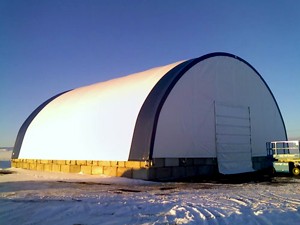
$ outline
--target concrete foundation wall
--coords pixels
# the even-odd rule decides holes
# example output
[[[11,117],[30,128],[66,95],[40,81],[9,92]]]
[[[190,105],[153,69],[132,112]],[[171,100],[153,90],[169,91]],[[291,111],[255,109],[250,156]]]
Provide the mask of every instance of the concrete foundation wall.
[[[103,174],[105,175],[123,177],[147,180],[171,180],[196,176],[213,174],[217,172],[217,164],[216,159],[210,158],[183,159],[175,158],[157,158],[150,161],[143,162],[139,161],[111,161],[77,160],[51,160],[29,159],[12,159],[12,167],[33,170],[54,172],[75,173],[79,173],[95,175]]]
[[[86,160],[51,160],[29,159],[12,159],[12,167],[33,170],[53,172],[75,173],[79,173],[95,175],[103,174],[105,175],[147,180],[172,180],[191,177],[216,175],[218,172],[217,158],[155,158],[151,161],[108,161]],[[265,157],[253,157],[253,166],[255,170],[259,170],[267,168],[270,164]]]

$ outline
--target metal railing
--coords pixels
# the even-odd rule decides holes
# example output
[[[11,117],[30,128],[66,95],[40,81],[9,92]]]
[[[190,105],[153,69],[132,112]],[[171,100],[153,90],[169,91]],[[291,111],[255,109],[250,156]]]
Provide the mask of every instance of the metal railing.
[[[295,140],[293,141],[278,141],[268,142],[266,143],[267,155],[270,156],[288,154],[292,155],[296,154],[299,154],[300,152],[300,142],[299,140]]]

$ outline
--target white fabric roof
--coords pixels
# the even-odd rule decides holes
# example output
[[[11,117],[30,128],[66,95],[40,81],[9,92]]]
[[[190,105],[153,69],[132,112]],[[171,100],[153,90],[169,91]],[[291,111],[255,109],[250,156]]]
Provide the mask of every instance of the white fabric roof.
[[[135,122],[141,107],[149,93],[158,80],[170,70],[181,62],[180,62],[152,69],[139,73],[75,89],[60,96],[49,103],[34,119],[29,126],[25,135],[20,152],[19,158],[36,159],[68,159],[128,160],[128,158]]]

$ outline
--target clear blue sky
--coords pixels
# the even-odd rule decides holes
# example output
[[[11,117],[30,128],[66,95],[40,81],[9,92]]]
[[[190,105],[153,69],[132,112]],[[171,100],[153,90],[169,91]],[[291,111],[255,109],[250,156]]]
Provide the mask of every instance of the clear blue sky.
[[[32,111],[47,99],[63,91],[93,83],[102,81],[178,61],[197,57],[211,52],[222,51],[238,55],[255,67],[269,85],[281,109],[290,138],[300,138],[300,21],[300,0],[254,0],[250,1],[228,0],[211,1],[197,0],[85,0],[65,0],[0,0],[0,146],[13,146],[19,128]]]

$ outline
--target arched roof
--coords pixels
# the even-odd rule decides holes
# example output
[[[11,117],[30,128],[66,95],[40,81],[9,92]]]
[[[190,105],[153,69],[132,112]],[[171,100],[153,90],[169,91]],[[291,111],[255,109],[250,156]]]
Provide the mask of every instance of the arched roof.
[[[79,88],[54,96],[39,106],[28,118],[22,126],[18,134],[13,153],[13,158],[38,158],[59,159],[59,157],[71,157],[71,159],[81,159],[85,147],[90,149],[84,152],[86,159],[95,159],[101,156],[103,160],[111,160],[111,152],[115,152],[114,156],[120,160],[127,160],[129,152],[135,122],[141,107],[149,93],[159,80],[171,69],[182,62],[178,62],[172,64],[155,68],[123,77]],[[127,153],[122,148],[128,148]]]
[[[200,62],[213,57],[229,57],[239,61],[250,67],[266,86],[276,105],[285,130],[283,119],[276,101],[271,91],[259,73],[246,61],[234,55],[226,53],[211,53],[201,57],[156,68],[124,77],[79,88],[60,94],[49,99],[35,110],[24,123],[19,131],[12,158],[70,159],[121,160],[145,160],[152,159],[156,129],[160,112],[171,91],[180,79],[193,67]]]

